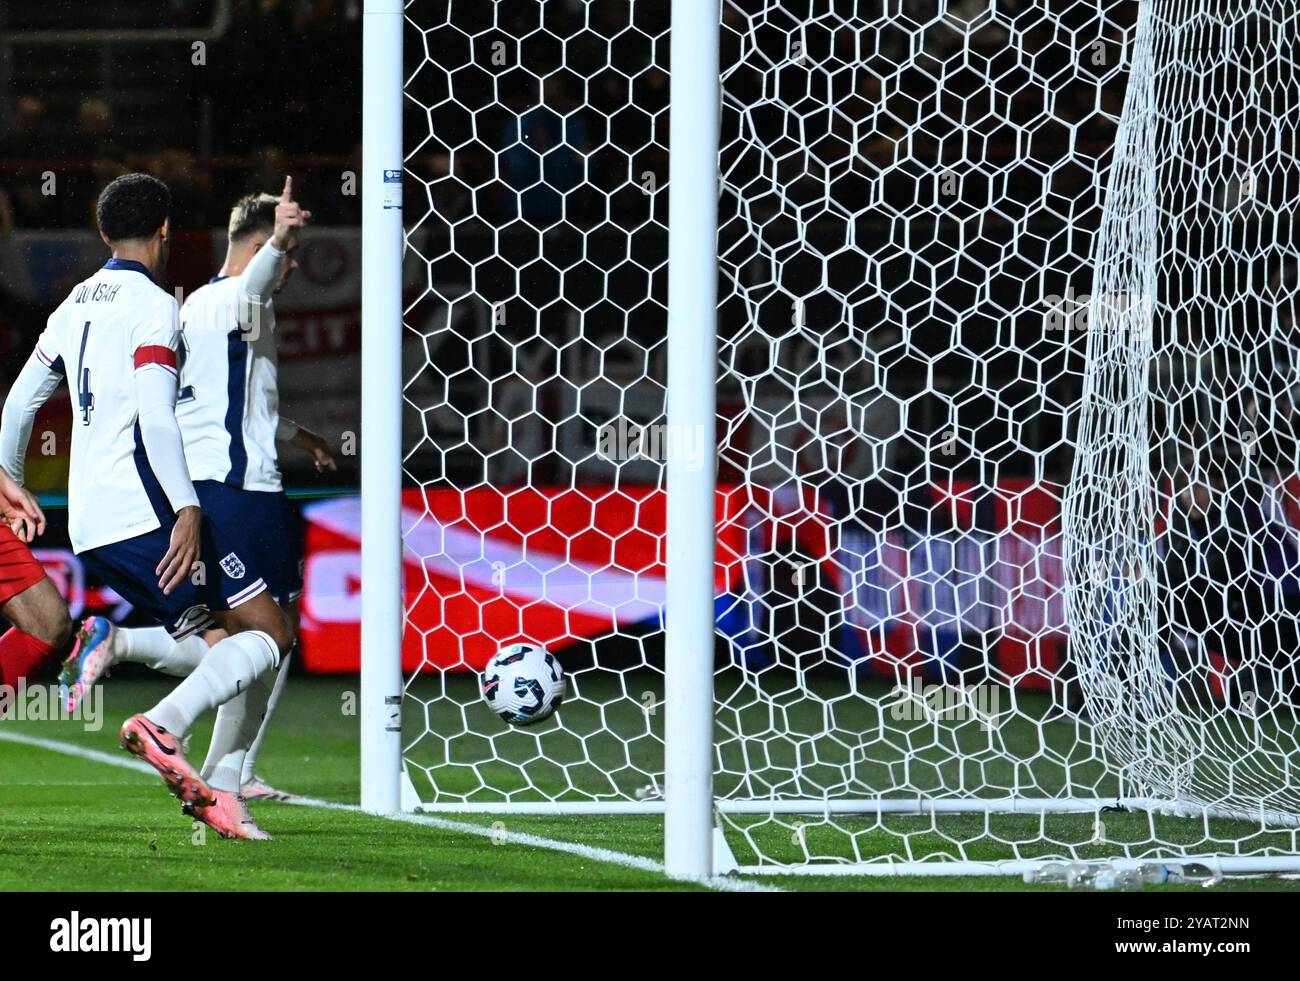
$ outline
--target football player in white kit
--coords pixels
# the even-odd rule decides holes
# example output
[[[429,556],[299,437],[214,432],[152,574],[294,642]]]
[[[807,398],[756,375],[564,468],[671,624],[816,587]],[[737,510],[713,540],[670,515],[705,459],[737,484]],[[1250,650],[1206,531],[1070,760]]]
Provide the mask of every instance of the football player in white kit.
[[[277,438],[311,452],[320,471],[336,466],[324,440],[279,415],[273,298],[292,273],[299,229],[311,216],[292,200],[292,178],[288,178],[280,198],[267,194],[245,196],[231,211],[227,257],[218,275],[188,298],[181,311],[177,414],[191,477],[212,533],[223,575],[246,584],[230,601],[238,604],[244,593],[265,587],[289,618],[291,634],[296,635],[301,586],[300,535],[294,513],[283,494],[276,447]],[[188,675],[202,660],[215,633],[177,641],[160,628],[117,628],[104,617],[90,617],[82,626],[78,648],[65,664],[64,680],[73,704],[111,665],[123,661],[140,662],[170,675]],[[283,664],[221,709],[202,775],[217,787],[237,786],[245,800],[288,798],[254,775],[256,757],[288,673]]]
[[[171,195],[165,184],[146,174],[127,174],[108,184],[98,200],[96,222],[113,256],[103,268],[77,286],[53,314],[9,394],[0,428],[0,467],[18,477],[36,413],[65,377],[75,395],[69,482],[69,536],[85,566],[181,642],[206,632],[216,641],[184,681],[154,707],[127,720],[121,732],[122,747],[151,764],[190,813],[234,837],[266,837],[250,819],[236,783],[208,782],[186,760],[182,741],[197,717],[251,689],[259,678],[274,670],[293,642],[289,623],[264,585],[233,575],[224,564],[189,473],[176,414],[179,322],[176,299],[159,286],[169,257]]]

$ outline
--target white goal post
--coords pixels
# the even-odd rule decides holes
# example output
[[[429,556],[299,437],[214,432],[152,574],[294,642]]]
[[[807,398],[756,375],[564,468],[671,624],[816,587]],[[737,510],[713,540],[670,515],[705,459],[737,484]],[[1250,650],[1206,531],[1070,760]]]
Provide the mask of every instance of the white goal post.
[[[363,72],[362,433],[362,623],[360,763],[362,807],[380,814],[400,811],[401,735],[401,650],[403,623],[401,512],[402,454],[402,263],[405,250],[402,207],[403,135],[403,0],[365,0],[363,23]]]
[[[365,33],[362,506],[362,806],[371,811],[487,812],[512,825],[583,813],[641,830],[660,814],[669,874],[1020,875],[1050,862],[1199,860],[1224,873],[1300,870],[1300,334],[1294,317],[1300,281],[1300,20],[1279,0],[855,0],[701,0],[485,4],[366,0]],[[547,646],[565,667],[569,692],[558,714],[532,727],[510,728],[483,704],[476,673],[495,648],[521,639]]]
[[[668,874],[699,877],[712,874],[714,689],[713,685],[715,492],[715,468],[699,462],[715,460],[716,379],[717,239],[720,8],[717,0],[673,0],[672,8],[670,104],[678,108],[671,113],[670,146],[691,150],[671,159],[669,193],[667,369],[666,413],[668,432],[698,434],[696,461],[685,454],[668,455],[665,468],[667,492],[666,550],[664,854]]]

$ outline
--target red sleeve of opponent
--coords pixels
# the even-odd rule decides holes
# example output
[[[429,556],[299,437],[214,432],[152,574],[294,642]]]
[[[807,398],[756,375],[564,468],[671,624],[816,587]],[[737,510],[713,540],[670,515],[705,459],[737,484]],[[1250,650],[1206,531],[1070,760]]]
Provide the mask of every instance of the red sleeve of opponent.
[[[163,345],[145,345],[136,349],[134,353],[134,368],[138,369],[148,364],[156,364],[175,369],[177,361],[175,350]]]

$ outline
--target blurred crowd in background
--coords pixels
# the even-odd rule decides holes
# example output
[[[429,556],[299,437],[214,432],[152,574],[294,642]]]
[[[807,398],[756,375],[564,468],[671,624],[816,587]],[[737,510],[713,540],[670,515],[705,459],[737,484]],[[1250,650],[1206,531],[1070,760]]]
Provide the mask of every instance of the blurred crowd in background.
[[[722,334],[766,342],[766,324],[787,325],[791,296],[807,297],[809,322],[859,333],[878,350],[883,383],[865,375],[870,359],[854,358],[855,387],[912,400],[911,426],[945,445],[954,424],[979,452],[941,459],[946,466],[974,468],[1004,445],[1018,448],[1003,465],[1029,473],[1042,464],[1020,448],[1064,448],[1062,414],[1048,405],[1011,439],[999,415],[1041,394],[1038,373],[1050,379],[1056,406],[1070,404],[1075,376],[1062,365],[1071,348],[1045,333],[1044,310],[1021,297],[1024,275],[1002,276],[980,310],[955,286],[945,309],[963,310],[963,347],[953,343],[954,322],[925,312],[932,289],[918,264],[891,281],[893,307],[865,287],[861,271],[834,268],[842,303],[804,276],[845,243],[898,243],[898,256],[931,241],[930,262],[962,248],[992,268],[1001,250],[1054,280],[1044,290],[1064,295],[1081,273],[1100,214],[1099,163],[1111,145],[1124,91],[1121,63],[1125,27],[1068,2],[1059,18],[1029,0],[999,0],[997,21],[987,18],[987,0],[948,3],[946,20],[923,14],[936,0],[913,0],[917,20],[871,18],[839,0],[825,9],[806,0],[725,0],[722,30],[724,234],[748,299],[723,305]],[[663,333],[661,268],[666,255],[666,195],[649,194],[668,177],[669,5],[577,0],[505,3],[416,0],[409,6],[406,57],[407,220],[428,259],[427,277],[459,301],[449,315],[481,318],[491,302],[511,304],[505,346],[528,334],[556,335],[578,321],[591,344],[606,348],[621,337],[651,351]],[[0,250],[7,232],[92,230],[96,193],[118,173],[144,169],[168,182],[175,197],[173,222],[180,231],[222,228],[233,200],[250,191],[277,191],[289,172],[317,227],[360,224],[361,1],[354,0],[4,0],[0,5]],[[956,409],[951,389],[970,376],[969,360],[1003,344],[1007,328],[1042,367],[1029,373],[1010,359],[989,359],[987,392]],[[24,350],[48,313],[15,296],[0,277],[0,349]],[[482,377],[467,372],[453,401],[483,402]],[[411,316],[432,331],[448,306],[437,297]],[[956,192],[940,201],[935,178],[952,171]],[[466,474],[482,463],[478,445],[464,445]],[[434,445],[432,471],[460,474]],[[1007,24],[1017,22],[1019,53],[1007,58]],[[503,350],[501,364],[479,371],[512,373],[513,355]],[[761,257],[786,254],[773,280]],[[537,384],[511,375],[494,389]],[[1060,475],[1069,461],[1058,453],[1048,471]],[[1035,234],[1014,235],[1013,221]]]
[[[158,16],[158,5],[6,1],[0,18],[0,231],[93,227],[93,205],[99,188],[121,173],[142,169],[167,181],[177,198],[174,219],[179,228],[223,226],[231,201],[249,190],[276,190],[291,167],[305,192],[315,184],[311,208],[320,224],[358,224],[360,198],[338,193],[341,171],[359,169],[360,61],[360,3],[347,0],[232,0],[228,23],[215,19],[216,3],[164,4],[166,16]],[[174,40],[121,40],[133,31],[175,29]],[[203,33],[215,23],[224,28],[216,37]],[[118,37],[101,40],[96,32],[112,29]]]
[[[282,301],[282,388],[299,421],[338,440],[342,431],[354,430],[356,337],[359,320],[359,266],[347,227],[360,225],[361,0],[51,0],[0,0],[0,386],[15,377],[56,302],[106,254],[93,238],[99,190],[119,174],[142,170],[163,179],[173,191],[173,253],[166,287],[191,290],[206,281],[221,260],[221,238],[233,203],[246,192],[281,190],[286,175],[294,176],[296,197],[311,210],[319,232],[303,251],[306,266]],[[61,455],[29,466],[29,480],[42,492],[62,489],[66,461]],[[302,454],[288,454],[283,466],[296,480],[319,484]],[[66,412],[52,404],[45,425],[63,434]],[[337,481],[354,480],[354,457],[341,457]]]
[[[0,12],[0,231],[16,228],[88,228],[95,192],[114,176],[137,168],[166,179],[177,195],[176,224],[185,227],[221,225],[230,200],[246,191],[273,189],[289,164],[320,192],[310,201],[318,223],[359,223],[359,197],[336,193],[340,173],[360,168],[360,0],[191,0],[165,3],[166,17],[146,16],[160,5],[128,0],[92,5],[66,0],[10,0]],[[453,212],[475,209],[488,221],[509,221],[518,190],[542,220],[557,212],[558,197],[577,191],[566,210],[577,224],[603,217],[602,195],[582,195],[580,187],[608,188],[628,179],[623,159],[594,153],[606,140],[636,155],[636,166],[666,171],[667,13],[636,15],[644,31],[626,31],[626,5],[550,0],[543,32],[539,4],[520,4],[517,11],[457,9],[453,25],[428,12],[424,50],[407,52],[410,69],[424,58],[464,62],[461,48],[473,47],[476,65],[452,77],[434,67],[435,91],[445,97],[480,90],[493,108],[464,127],[455,106],[444,106],[438,122],[457,139],[441,139],[436,127],[423,176],[444,177],[454,155],[455,179],[442,203]],[[922,118],[972,121],[959,78],[944,86],[944,104],[925,110],[944,63],[969,41],[971,59],[998,51],[1006,41],[997,27],[968,39],[958,30],[925,32],[929,69],[890,80],[891,106],[901,95],[916,100],[912,120],[904,109],[864,140],[855,140],[855,107],[847,104],[835,125],[845,135],[844,149],[879,167],[891,163],[900,140],[920,141],[910,154],[960,162],[963,151]],[[859,63],[852,86],[858,119],[882,98],[881,73],[895,72],[908,32],[881,33],[871,59],[857,57],[861,34],[846,31],[820,42],[815,27],[792,34],[775,9],[767,19],[775,35],[804,37],[808,57]],[[1029,120],[1043,110],[1040,87],[1006,85],[1010,103],[991,107],[978,126],[986,159],[1007,161],[1024,152],[1052,163],[1057,141],[1024,146],[1006,119]],[[1055,116],[1080,122],[1074,144],[1106,146],[1122,97],[1122,84],[1107,89],[1101,106],[1091,85],[1079,85],[1057,94],[1078,107],[1053,106]],[[765,47],[751,17],[766,4],[748,0],[724,6],[724,44]],[[1073,56],[1041,29],[1022,38],[1037,76],[1047,77]],[[174,41],[122,41],[121,34],[165,21],[176,34]],[[509,47],[513,68],[492,62],[492,43],[504,39]],[[413,132],[426,132],[429,103],[413,105]],[[1057,193],[1081,193],[1068,172],[1059,176]],[[47,171],[64,183],[57,194],[41,193]],[[743,71],[729,79],[732,91],[745,95]],[[470,190],[496,180],[506,186],[476,196]],[[553,71],[554,52],[563,42],[563,67]],[[95,31],[118,31],[112,41],[94,39]],[[82,33],[76,42],[52,31]],[[521,151],[501,150],[516,139]],[[215,23],[220,35],[203,36]],[[1096,57],[1118,57],[1118,48]]]
[[[0,16],[0,55],[5,62],[0,89],[0,235],[12,229],[63,229],[92,226],[95,196],[110,179],[131,170],[146,170],[169,183],[176,197],[174,221],[181,227],[224,226],[227,207],[242,192],[278,188],[289,165],[309,179],[314,172],[334,190],[340,171],[359,164],[360,83],[354,69],[360,53],[359,4],[338,0],[234,0],[222,35],[186,43],[186,37],[203,38],[199,25],[211,24],[216,4],[148,4],[157,12],[136,29],[117,4],[32,3],[16,0]],[[334,193],[312,201],[318,222],[355,223],[361,219],[357,198]],[[172,43],[98,40],[97,31],[168,30],[179,31]],[[51,33],[77,30],[81,40]],[[55,177],[57,191],[49,195],[48,173]],[[322,97],[322,79],[331,79],[327,97]]]

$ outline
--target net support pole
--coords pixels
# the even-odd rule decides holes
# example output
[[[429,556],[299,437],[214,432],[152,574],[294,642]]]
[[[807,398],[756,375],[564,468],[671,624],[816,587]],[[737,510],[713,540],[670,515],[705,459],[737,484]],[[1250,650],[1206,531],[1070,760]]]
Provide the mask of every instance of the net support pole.
[[[402,174],[403,0],[365,0],[363,27],[362,291],[361,592],[361,806],[372,813],[396,813],[400,808],[401,732],[401,642],[403,625],[401,507],[402,443],[402,259],[404,242],[401,203]]]
[[[671,877],[696,878],[712,875],[714,581],[716,457],[716,353],[720,7],[718,0],[673,0],[671,34],[667,417],[667,485],[665,657],[665,868]]]

